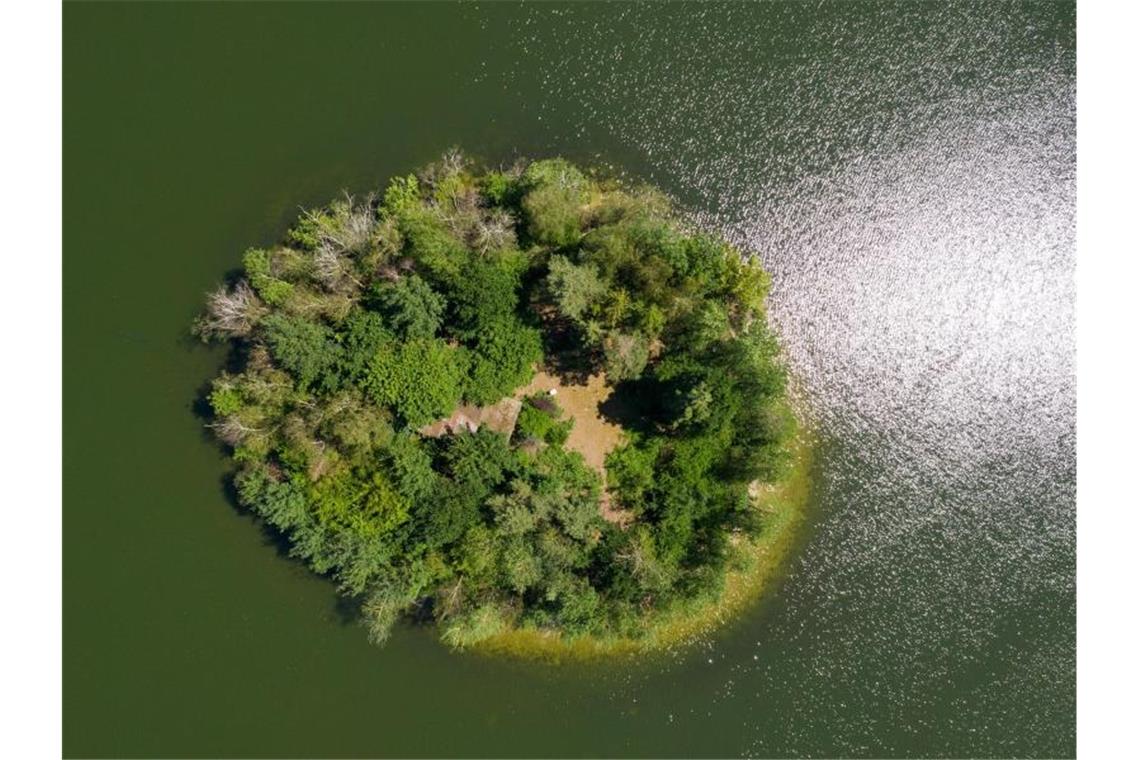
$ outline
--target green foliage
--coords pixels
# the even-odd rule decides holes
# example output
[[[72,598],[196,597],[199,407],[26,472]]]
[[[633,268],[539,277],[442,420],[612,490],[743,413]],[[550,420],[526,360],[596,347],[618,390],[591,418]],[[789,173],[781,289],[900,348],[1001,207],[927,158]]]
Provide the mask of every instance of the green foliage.
[[[497,206],[504,205],[516,191],[516,184],[504,173],[497,171],[490,171],[481,179],[481,192],[488,203]]]
[[[294,292],[294,286],[290,283],[274,277],[269,251],[252,248],[246,251],[243,257],[243,264],[250,283],[261,298],[270,306],[279,306],[284,304]]]
[[[506,436],[492,431],[487,428],[481,428],[473,434],[459,434],[450,438],[443,459],[448,473],[455,481],[469,492],[477,495],[477,500],[481,500],[505,480],[515,464],[515,457],[508,444]]]
[[[405,432],[395,437],[385,451],[383,457],[387,464],[392,480],[406,499],[417,504],[427,504],[439,487],[439,477],[433,468],[431,457],[421,444],[419,437]]]
[[[315,429],[319,437],[335,445],[338,451],[354,456],[363,455],[374,450],[382,450],[390,444],[394,435],[390,415],[385,410],[367,402],[357,390],[345,390],[332,397],[326,402],[325,411]]]
[[[214,381],[212,390],[209,395],[209,402],[212,410],[217,417],[223,417],[235,414],[240,411],[243,406],[243,399],[239,389],[227,376],[223,375]]]
[[[461,484],[449,479],[439,479],[430,503],[425,501],[417,504],[415,517],[424,546],[433,549],[446,547],[455,543],[480,524],[480,506],[477,495],[465,489]]]
[[[313,503],[316,519],[321,525],[337,530],[344,530],[365,537],[372,537],[392,529],[407,519],[408,511],[406,502],[379,471],[368,474],[346,471],[324,476],[309,489],[309,500]]]
[[[612,484],[628,507],[638,509],[644,504],[646,494],[653,488],[657,474],[657,462],[665,445],[665,441],[659,437],[644,438],[635,436],[627,443],[611,452],[607,457],[606,468]]]
[[[453,317],[452,332],[461,338],[467,340],[476,339],[491,326],[515,319],[519,300],[520,272],[502,263],[473,260],[465,267],[462,275],[454,284],[450,292],[453,306]]]
[[[628,334],[614,332],[607,336],[603,343],[606,373],[612,382],[637,379],[645,368],[649,357],[649,340],[644,336],[636,333]]]
[[[414,207],[405,210],[399,214],[399,228],[405,242],[405,252],[415,260],[425,275],[435,283],[451,283],[457,279],[464,265],[470,258],[470,254],[462,241],[458,239],[438,212],[424,207]]]
[[[314,387],[322,391],[335,390],[339,385],[339,376],[336,371],[341,355],[341,347],[335,340],[332,330],[323,325],[280,314],[270,314],[262,323],[267,344],[274,358],[282,368],[294,376],[302,389]]]
[[[605,297],[610,288],[600,277],[596,267],[590,264],[576,265],[563,256],[557,255],[550,258],[547,283],[550,293],[560,312],[565,316],[574,320],[581,320]]]
[[[458,649],[462,649],[471,646],[504,630],[507,624],[503,610],[496,604],[489,602],[474,607],[444,621],[441,638],[446,643]]]
[[[516,424],[516,435],[522,440],[529,438],[541,440],[551,445],[560,446],[565,443],[573,426],[573,419],[560,420],[562,411],[550,396],[539,396],[526,399]]]
[[[450,292],[453,309],[451,332],[470,346],[471,368],[465,395],[472,403],[491,404],[508,395],[532,377],[533,365],[542,359],[541,335],[537,330],[524,324],[518,315],[519,305],[520,272],[507,261],[487,262],[478,260],[470,262]]]
[[[393,177],[384,193],[382,207],[386,212],[396,215],[416,207],[420,199],[418,180],[414,174],[403,177]]]
[[[539,243],[560,246],[570,245],[578,240],[582,232],[583,207],[588,198],[588,182],[576,167],[562,159],[553,159],[531,163],[523,175],[521,182],[526,191],[521,203],[525,216],[528,231],[532,238]]]
[[[744,260],[737,257],[729,258],[729,294],[742,309],[754,315],[762,314],[771,283],[770,275],[753,259]]]
[[[364,380],[373,357],[385,347],[395,342],[396,337],[386,326],[383,318],[377,313],[358,309],[350,313],[340,334],[342,348],[340,370],[342,376],[351,382],[360,383]]]
[[[374,286],[373,293],[374,308],[383,316],[386,324],[403,340],[433,338],[442,323],[446,303],[443,297],[437,293],[420,277],[412,275],[402,278],[394,283],[385,282]]]
[[[401,343],[390,343],[383,346],[371,358],[361,385],[375,403],[392,408],[405,424],[415,427],[449,414],[460,400],[468,364],[465,354],[438,339],[416,339]]]
[[[477,172],[455,152],[417,174],[391,180],[379,204],[340,199],[297,220],[283,245],[244,253],[245,284],[212,295],[204,336],[240,338],[240,368],[220,374],[208,391],[212,431],[233,451],[237,500],[289,540],[293,554],[358,598],[371,640],[384,642],[401,614],[431,609],[446,643],[465,648],[513,626],[530,626],[567,635],[634,636],[645,634],[655,616],[721,593],[727,567],[740,563],[729,536],[762,530],[766,516],[749,506],[749,484],[782,478],[796,424],[786,401],[786,374],[763,307],[771,282],[762,268],[716,236],[690,232],[676,220],[667,200],[651,189],[623,190],[612,182],[594,182],[562,158],[531,163],[523,173]],[[573,423],[550,395],[525,398],[511,435],[494,432],[487,422],[471,433],[455,428],[433,439],[424,426],[451,415],[461,401],[486,406],[519,392],[538,366],[580,377],[602,371],[628,429],[605,463],[605,478],[566,446]],[[630,520],[619,524],[602,519],[603,498]]]
[[[513,390],[529,381],[533,374],[533,365],[542,359],[541,335],[537,330],[522,324],[517,319],[511,318],[490,324],[474,343],[471,355],[471,369],[466,392],[466,397],[476,404],[491,404],[510,394]]]

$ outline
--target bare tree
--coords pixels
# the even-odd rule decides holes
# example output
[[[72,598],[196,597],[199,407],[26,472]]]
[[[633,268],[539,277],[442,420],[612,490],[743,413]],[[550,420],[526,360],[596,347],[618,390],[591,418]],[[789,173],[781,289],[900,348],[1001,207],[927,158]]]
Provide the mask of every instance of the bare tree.
[[[265,307],[247,281],[242,279],[231,289],[221,286],[208,296],[206,310],[195,322],[194,331],[205,340],[247,335],[252,331],[254,324],[267,312]]]
[[[515,225],[513,216],[507,211],[503,209],[494,209],[480,217],[471,234],[471,245],[482,254],[511,247],[515,244]]]
[[[328,212],[315,212],[311,210],[301,209],[302,216],[312,222],[315,228],[319,243],[327,245],[339,253],[356,252],[368,244],[373,230],[376,224],[376,218],[373,208],[376,197],[371,193],[366,196],[363,202],[358,204],[351,194],[344,192],[344,198],[330,205]]]
[[[234,414],[206,426],[213,430],[216,436],[226,444],[235,447],[252,435],[262,432],[260,429],[247,426]]]
[[[347,277],[358,285],[361,284],[351,274],[351,268],[349,263],[343,255],[330,243],[322,241],[315,250],[313,259],[314,265],[314,273],[319,282],[330,290],[336,289],[340,282]]]
[[[435,190],[442,181],[465,170],[469,162],[462,152],[456,147],[452,147],[445,152],[439,160],[428,165],[417,174],[419,182],[431,190]]]
[[[365,250],[370,246],[377,219],[373,210],[374,196],[370,193],[362,203],[357,203],[353,196],[346,192],[343,199],[332,204],[327,213],[301,209],[303,217],[311,221],[316,232],[317,242],[314,253],[314,268],[317,279],[329,290],[342,289],[346,281],[358,288],[362,287],[360,280],[356,278],[350,257]]]

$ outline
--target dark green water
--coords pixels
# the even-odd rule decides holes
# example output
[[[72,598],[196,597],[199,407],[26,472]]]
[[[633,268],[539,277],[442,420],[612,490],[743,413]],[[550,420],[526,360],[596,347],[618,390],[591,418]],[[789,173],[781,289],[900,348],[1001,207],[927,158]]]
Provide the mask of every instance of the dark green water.
[[[1070,3],[663,5],[362,4],[67,4],[65,8],[64,269],[64,748],[67,756],[630,755],[1068,756],[1075,753],[1073,271],[1075,11]],[[423,630],[401,629],[385,649],[371,647],[327,584],[288,559],[226,498],[224,456],[203,434],[192,403],[223,357],[190,342],[185,332],[203,297],[248,245],[274,240],[297,209],[347,189],[360,192],[428,160],[453,143],[491,161],[554,153],[617,166],[663,185],[708,222],[758,250],[775,277],[772,308],[822,441],[813,523],[784,583],[756,610],[697,646],[640,664],[552,667],[448,653]]]

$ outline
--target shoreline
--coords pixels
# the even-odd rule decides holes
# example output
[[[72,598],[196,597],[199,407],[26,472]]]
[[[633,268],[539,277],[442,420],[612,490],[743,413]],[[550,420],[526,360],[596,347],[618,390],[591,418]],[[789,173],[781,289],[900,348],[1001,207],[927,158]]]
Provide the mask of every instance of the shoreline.
[[[767,513],[769,520],[758,538],[740,541],[734,567],[727,571],[724,590],[717,599],[706,601],[691,609],[674,609],[659,613],[645,636],[636,638],[584,636],[568,639],[557,632],[518,628],[502,632],[472,645],[468,652],[558,663],[569,660],[589,660],[627,657],[663,651],[675,646],[684,646],[697,636],[719,627],[760,601],[771,584],[777,581],[805,521],[811,493],[811,472],[815,451],[808,433],[801,428],[792,445],[793,461],[787,477],[781,483],[762,485],[754,498],[754,507]]]

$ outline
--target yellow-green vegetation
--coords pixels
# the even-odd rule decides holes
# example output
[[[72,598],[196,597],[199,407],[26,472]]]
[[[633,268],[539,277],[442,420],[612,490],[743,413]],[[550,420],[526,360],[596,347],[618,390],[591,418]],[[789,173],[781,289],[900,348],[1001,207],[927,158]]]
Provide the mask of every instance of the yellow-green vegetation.
[[[435,622],[443,641],[454,647],[596,652],[637,651],[681,640],[713,624],[756,592],[785,550],[806,488],[806,449],[798,445],[779,348],[765,316],[768,274],[720,237],[690,228],[661,193],[584,172],[562,158],[521,163],[507,170],[481,170],[452,152],[441,161],[358,201],[348,196],[302,215],[280,244],[246,251],[241,275],[212,294],[195,330],[205,339],[226,341],[234,355],[209,392],[213,431],[233,453],[237,499],[292,546],[292,553],[357,601],[372,640],[383,642],[399,618]],[[553,379],[563,389],[568,409],[542,388]]]

